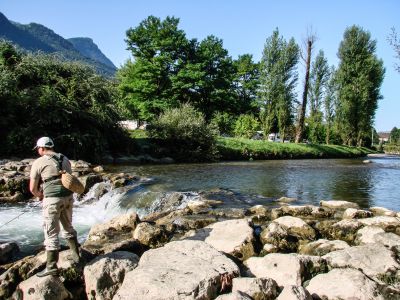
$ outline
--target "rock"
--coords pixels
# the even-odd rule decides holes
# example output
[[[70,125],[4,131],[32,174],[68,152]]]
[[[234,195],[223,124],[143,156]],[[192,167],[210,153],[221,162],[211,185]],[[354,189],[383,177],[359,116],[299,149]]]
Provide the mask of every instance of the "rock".
[[[83,193],[87,193],[96,183],[100,183],[103,182],[103,179],[101,175],[95,174],[89,174],[78,178],[83,185],[85,189]]]
[[[28,279],[20,283],[16,291],[13,296],[13,299],[19,299],[40,300],[44,299],[53,300],[59,300],[70,299],[73,297],[69,292],[64,286],[59,277],[55,276],[51,276],[41,277],[33,276]]]
[[[273,253],[267,255],[263,257],[252,257],[244,262],[245,266],[249,269],[250,274],[258,278],[268,277],[275,280],[279,286],[292,285],[298,286],[302,285],[302,280],[301,276],[302,268],[301,262],[296,254],[287,254]]]
[[[394,232],[400,228],[400,222],[399,218],[395,217],[385,216],[376,216],[378,217],[374,217],[358,220],[365,226],[376,226],[380,227],[386,231],[389,231]]]
[[[368,209],[376,216],[383,216],[396,217],[396,212],[393,211],[383,207],[372,207]]]
[[[150,248],[146,246],[133,238],[131,233],[128,234],[122,235],[112,239],[92,242],[86,241],[82,248],[84,249],[93,255],[101,255],[113,252],[120,251],[128,251],[136,254],[140,256]]]
[[[353,243],[356,237],[356,236],[358,229],[362,227],[362,224],[360,220],[343,220],[336,223],[335,223],[328,229],[329,235],[331,238],[345,241],[349,243]]]
[[[369,164],[373,162],[370,160],[363,160],[364,165],[365,164]]]
[[[319,297],[321,299],[340,299],[379,300],[384,300],[378,289],[378,285],[358,270],[348,268],[343,269],[334,269],[325,274],[320,274],[310,280],[309,284],[306,288],[315,298]]]
[[[133,233],[133,237],[137,240],[142,244],[154,248],[159,247],[163,245],[168,241],[168,237],[165,228],[161,226],[151,224],[146,222],[142,222],[137,225],[135,230]]]
[[[227,289],[231,284],[231,280],[239,275],[239,267],[224,255],[206,243],[201,241],[194,241],[186,240],[182,241],[171,242],[160,248],[150,250],[144,253],[140,260],[137,268],[127,273],[121,286],[113,300],[124,299],[139,299],[144,300],[149,299],[178,299],[182,298],[191,299],[211,299],[216,298],[219,292]]]
[[[15,256],[20,251],[18,246],[17,243],[13,242],[0,242],[0,264],[5,264],[11,262]]]
[[[260,254],[262,256],[264,256],[270,253],[277,253],[279,251],[278,247],[274,246],[276,245],[270,244],[265,244],[264,243],[263,248]]]
[[[319,240],[311,242],[307,244],[300,246],[299,251],[300,254],[314,255],[321,256],[333,251],[345,249],[350,247],[345,241],[337,240],[330,241],[330,240],[323,239],[319,239]]]
[[[157,201],[153,202],[153,203],[149,209],[149,213],[156,212],[162,212],[160,211],[166,212],[171,211],[176,209],[180,206],[185,202],[186,202],[186,195],[183,193],[178,192],[174,192],[172,193],[167,193]]]
[[[94,172],[99,173],[103,173],[104,171],[104,167],[99,165],[99,166],[94,167],[93,170]]]
[[[4,195],[0,196],[0,203],[5,203],[14,204],[16,203],[25,201],[26,199],[23,194],[19,192],[15,192],[15,194],[11,195]]]
[[[232,292],[238,291],[250,296],[251,299],[260,300],[275,299],[279,293],[278,291],[279,289],[276,283],[273,279],[267,278],[252,278],[241,277],[233,279]]]
[[[278,202],[289,203],[297,201],[297,199],[295,198],[286,197],[282,197],[276,200]]]
[[[343,214],[343,219],[355,219],[364,218],[368,218],[373,216],[372,212],[364,210],[361,210],[353,208],[347,208]]]
[[[297,237],[300,239],[309,240],[311,240],[315,238],[315,232],[313,228],[311,227],[301,219],[299,218],[289,216],[285,216],[274,220],[273,223],[276,223],[280,225],[288,231],[288,233]]]
[[[276,299],[277,300],[312,300],[312,296],[311,295],[305,288],[301,286],[288,285],[284,287],[282,291]]]
[[[127,214],[115,217],[108,222],[101,224],[97,224],[91,227],[86,241],[93,241],[106,240],[112,238],[116,234],[132,232],[140,221],[138,216],[135,212],[130,214]]]
[[[134,269],[138,265],[139,257],[135,254],[124,251],[119,251],[97,257],[85,266],[84,273],[86,292],[88,299],[112,299],[118,289],[122,283],[126,273]]]
[[[250,296],[244,293],[237,291],[227,294],[224,294],[219,296],[214,300],[254,300]]]
[[[321,200],[320,202],[320,206],[335,209],[342,209],[353,208],[358,209],[359,207],[360,206],[356,203],[346,201],[342,201],[330,200],[329,201]]]
[[[277,250],[276,252],[280,251],[285,252],[296,252],[298,247],[298,238],[295,236],[289,234],[287,229],[283,226],[275,222],[271,222],[266,229],[263,230],[260,235],[260,239],[263,244],[269,244],[274,246]]]
[[[195,235],[187,239],[196,240],[201,240],[212,246],[219,251],[229,254],[241,260],[245,260],[250,257],[255,255],[255,252],[253,244],[255,240],[253,234],[253,230],[249,225],[247,219],[241,219],[237,220],[229,220],[215,223],[198,230]]]
[[[376,277],[384,275],[392,275],[400,268],[400,264],[396,261],[394,253],[381,244],[367,244],[367,245],[351,247],[343,250],[338,250],[324,255],[323,257],[331,268],[346,268],[348,267],[362,270],[363,273],[371,277]]]
[[[264,219],[268,219],[270,216],[270,209],[267,207],[263,205],[256,205],[251,207],[247,210],[248,214],[257,216],[260,218]]]
[[[383,245],[394,251],[399,252],[400,248],[400,238],[397,234],[391,233],[386,233],[382,228],[374,226],[366,226],[358,231],[356,240],[357,244],[362,245],[378,243]]]

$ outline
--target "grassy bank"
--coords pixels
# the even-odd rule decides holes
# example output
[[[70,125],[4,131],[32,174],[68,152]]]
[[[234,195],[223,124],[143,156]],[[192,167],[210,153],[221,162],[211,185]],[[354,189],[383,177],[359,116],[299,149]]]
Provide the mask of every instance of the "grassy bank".
[[[252,140],[241,138],[226,138],[220,137],[217,142],[219,154],[221,155],[220,160],[237,160],[260,159],[283,159],[318,158],[342,158],[359,157],[364,156],[370,153],[375,153],[375,151],[365,148],[351,147],[339,145],[325,145],[307,144],[281,143],[258,140]]]

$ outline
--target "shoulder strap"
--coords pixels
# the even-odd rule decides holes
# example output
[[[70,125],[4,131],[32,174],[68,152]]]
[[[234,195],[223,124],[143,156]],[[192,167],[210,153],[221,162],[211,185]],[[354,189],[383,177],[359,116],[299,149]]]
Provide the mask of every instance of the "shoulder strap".
[[[63,154],[59,154],[59,157],[56,153],[55,155],[52,155],[51,158],[56,161],[57,165],[59,171],[62,171],[63,169],[62,164],[64,159],[64,155]]]

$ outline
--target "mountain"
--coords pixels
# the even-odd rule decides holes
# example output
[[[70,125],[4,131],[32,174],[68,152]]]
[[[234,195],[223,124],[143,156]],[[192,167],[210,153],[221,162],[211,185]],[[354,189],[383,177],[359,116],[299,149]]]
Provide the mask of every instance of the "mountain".
[[[45,53],[51,53],[56,54],[66,60],[83,62],[94,67],[97,72],[108,77],[113,77],[116,71],[115,65],[103,54],[92,40],[88,38],[79,38],[65,39],[50,29],[40,24],[32,23],[25,25],[10,21],[0,11],[0,38],[11,42],[24,50],[32,52],[41,51]]]

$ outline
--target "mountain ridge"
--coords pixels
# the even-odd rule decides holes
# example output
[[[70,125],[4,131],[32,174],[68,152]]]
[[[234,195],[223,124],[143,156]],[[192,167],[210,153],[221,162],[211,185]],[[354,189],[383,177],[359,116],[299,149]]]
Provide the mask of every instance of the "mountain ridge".
[[[51,29],[41,24],[36,23],[22,24],[9,20],[5,15],[0,12],[0,38],[9,41],[25,51],[34,52],[41,51],[47,54],[59,54],[64,60],[79,61],[94,67],[97,72],[107,77],[113,77],[117,69],[113,63],[105,56],[91,38],[74,38],[66,39],[56,33]]]

